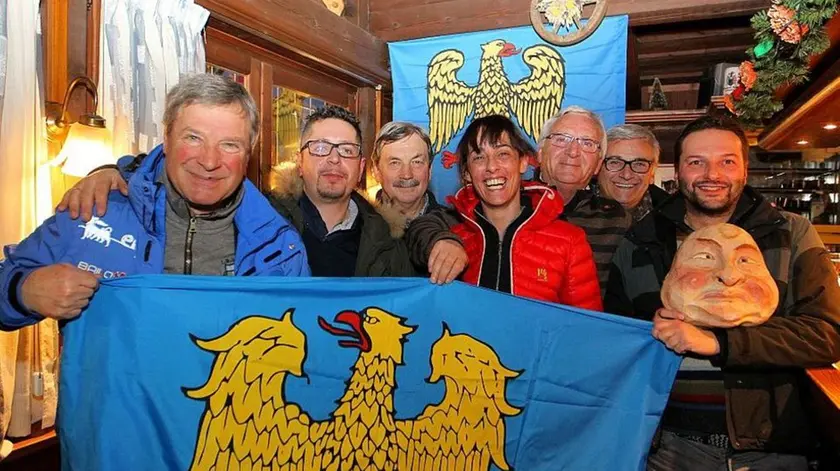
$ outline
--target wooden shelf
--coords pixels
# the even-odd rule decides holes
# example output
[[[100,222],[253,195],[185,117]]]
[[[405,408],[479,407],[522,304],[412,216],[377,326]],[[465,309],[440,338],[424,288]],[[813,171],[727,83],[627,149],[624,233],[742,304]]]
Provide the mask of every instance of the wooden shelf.
[[[706,109],[692,109],[690,110],[671,110],[649,111],[627,111],[625,121],[629,124],[646,124],[650,125],[663,124],[682,124],[687,123],[708,113]]]
[[[25,438],[14,443],[13,450],[10,454],[4,461],[4,463],[10,461],[32,454],[57,443],[57,437],[54,428],[50,428],[37,435]]]
[[[836,225],[814,225],[815,228],[820,236],[822,240],[825,245],[840,245],[840,226]],[[840,394],[840,386],[838,389],[838,394]],[[840,372],[837,373],[840,375]]]

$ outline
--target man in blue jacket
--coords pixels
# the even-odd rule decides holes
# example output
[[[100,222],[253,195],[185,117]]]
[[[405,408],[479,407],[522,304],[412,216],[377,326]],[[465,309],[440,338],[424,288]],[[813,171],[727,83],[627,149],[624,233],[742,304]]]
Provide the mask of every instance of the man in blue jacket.
[[[20,244],[4,248],[6,260],[0,262],[0,329],[10,330],[33,324],[43,318],[70,319],[79,315],[96,291],[99,280],[135,274],[173,273],[177,274],[306,276],[310,274],[305,249],[298,233],[245,178],[248,159],[258,134],[259,120],[255,103],[243,86],[223,77],[203,74],[185,78],[167,94],[163,124],[165,128],[164,144],[154,148],[129,178],[127,194],[113,191],[108,198],[108,213],[85,222],[72,219],[67,212],[61,212],[46,221]]]

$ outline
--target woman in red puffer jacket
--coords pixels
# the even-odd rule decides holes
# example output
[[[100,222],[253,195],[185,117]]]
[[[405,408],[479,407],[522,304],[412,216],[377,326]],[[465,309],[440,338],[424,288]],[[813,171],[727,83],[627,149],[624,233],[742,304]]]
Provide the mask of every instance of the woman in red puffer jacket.
[[[451,228],[461,238],[470,261],[462,277],[462,281],[520,296],[601,311],[602,303],[592,252],[582,229],[558,218],[564,208],[562,198],[551,188],[542,184],[522,182],[521,175],[527,168],[529,155],[533,155],[533,149],[509,119],[501,116],[491,116],[475,120],[468,128],[458,147],[460,166],[467,184],[451,200],[463,221]]]

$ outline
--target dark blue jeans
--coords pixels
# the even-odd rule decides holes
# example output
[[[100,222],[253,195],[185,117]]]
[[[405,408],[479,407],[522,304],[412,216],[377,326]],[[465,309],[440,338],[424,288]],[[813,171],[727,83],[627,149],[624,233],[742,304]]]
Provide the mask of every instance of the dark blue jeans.
[[[808,471],[808,465],[807,460],[804,456],[750,451],[745,452],[733,451],[699,443],[679,437],[669,431],[663,431],[659,446],[648,458],[647,471]]]

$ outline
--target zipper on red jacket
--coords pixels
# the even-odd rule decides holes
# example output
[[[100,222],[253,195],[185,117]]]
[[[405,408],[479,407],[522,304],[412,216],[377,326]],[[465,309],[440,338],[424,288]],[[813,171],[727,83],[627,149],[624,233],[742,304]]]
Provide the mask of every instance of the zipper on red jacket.
[[[501,268],[503,251],[504,243],[504,238],[507,232],[506,230],[504,235],[503,233],[499,239],[498,247],[497,266],[496,281],[495,290],[499,291]],[[513,284],[511,279],[511,292],[513,292]]]
[[[196,217],[190,217],[189,224],[186,236],[184,257],[185,255],[184,266],[184,274],[192,274],[192,246],[194,235],[196,232]]]

